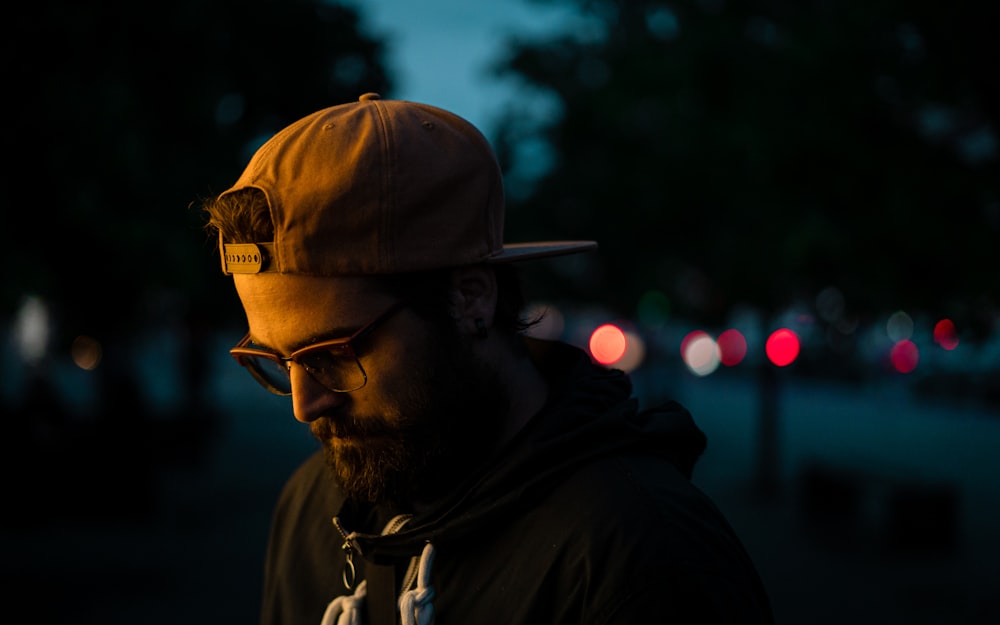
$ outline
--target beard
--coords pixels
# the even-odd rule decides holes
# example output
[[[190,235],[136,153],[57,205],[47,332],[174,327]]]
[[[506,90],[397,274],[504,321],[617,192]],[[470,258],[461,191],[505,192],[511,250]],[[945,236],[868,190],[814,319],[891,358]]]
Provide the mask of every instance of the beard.
[[[473,354],[467,341],[452,326],[428,337],[424,359],[410,367],[411,377],[398,387],[395,397],[388,398],[386,407],[381,414],[357,415],[340,414],[321,417],[311,424],[312,433],[323,445],[327,462],[344,494],[351,500],[407,508],[415,504],[435,501],[447,495],[479,465],[487,460],[499,441],[499,434],[510,403],[495,368]]]

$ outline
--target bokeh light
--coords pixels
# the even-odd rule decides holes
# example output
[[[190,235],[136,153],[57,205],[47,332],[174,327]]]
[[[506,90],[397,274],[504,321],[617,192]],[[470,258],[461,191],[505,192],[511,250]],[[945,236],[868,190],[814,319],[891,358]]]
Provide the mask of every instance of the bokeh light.
[[[603,365],[611,365],[620,360],[625,354],[627,343],[626,335],[622,329],[611,323],[599,326],[592,332],[589,342],[589,349],[594,360]]]
[[[788,328],[782,328],[772,333],[768,338],[765,347],[765,351],[768,358],[774,365],[781,367],[788,366],[798,357],[800,350],[800,342],[797,334]]]
[[[49,308],[42,298],[35,296],[29,296],[24,298],[18,311],[13,326],[13,339],[20,356],[24,362],[34,365],[42,361],[47,353],[51,330],[51,322]]]
[[[824,289],[816,296],[816,308],[819,315],[824,321],[831,323],[835,323],[843,317],[845,309],[845,300],[843,294],[838,288],[832,286]]]
[[[718,343],[707,333],[700,330],[695,330],[686,335],[681,343],[681,352],[683,361],[692,373],[699,376],[709,375],[717,369],[721,361]]]
[[[646,352],[645,342],[640,335],[630,331],[625,331],[626,345],[625,351],[621,358],[615,363],[615,367],[626,372],[631,372],[638,368],[644,361]]]
[[[913,321],[909,314],[903,311],[897,311],[890,316],[886,325],[886,332],[891,341],[896,342],[907,340],[912,338],[914,325]]]
[[[89,336],[78,336],[73,341],[71,347],[71,357],[73,361],[79,368],[90,371],[95,369],[100,363],[103,353],[102,347],[99,341]]]
[[[728,329],[720,334],[716,342],[718,346],[719,350],[721,364],[730,367],[734,366],[742,362],[746,355],[747,351],[747,343],[743,334],[735,329]]]
[[[956,327],[953,321],[949,319],[941,319],[935,326],[933,332],[934,341],[939,345],[946,350],[954,350],[959,345],[959,340]]]
[[[901,373],[910,373],[917,367],[919,360],[919,350],[915,343],[908,339],[904,339],[895,343],[890,352],[890,357],[891,363],[894,369]]]

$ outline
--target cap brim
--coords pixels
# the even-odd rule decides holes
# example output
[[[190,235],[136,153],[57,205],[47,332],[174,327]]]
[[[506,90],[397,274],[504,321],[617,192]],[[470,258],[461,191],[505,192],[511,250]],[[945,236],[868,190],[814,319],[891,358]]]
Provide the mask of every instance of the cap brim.
[[[490,257],[487,262],[492,263],[502,263],[565,255],[596,250],[598,246],[597,241],[548,241],[543,242],[508,244],[504,245],[501,253]]]

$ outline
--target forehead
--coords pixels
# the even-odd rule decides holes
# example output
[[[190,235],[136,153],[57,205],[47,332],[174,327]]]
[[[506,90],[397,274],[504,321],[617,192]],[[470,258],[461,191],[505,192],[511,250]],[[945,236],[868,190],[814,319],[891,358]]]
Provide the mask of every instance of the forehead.
[[[255,342],[278,349],[289,349],[308,343],[311,338],[329,334],[339,329],[352,330],[362,325],[394,301],[373,277],[324,277],[282,274],[238,274],[233,276],[236,290],[244,309],[252,338]]]

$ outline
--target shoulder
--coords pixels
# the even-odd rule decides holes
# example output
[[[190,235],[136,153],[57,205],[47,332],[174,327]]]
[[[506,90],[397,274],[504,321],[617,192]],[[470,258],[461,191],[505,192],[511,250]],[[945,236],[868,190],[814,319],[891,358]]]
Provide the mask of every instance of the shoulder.
[[[267,549],[261,623],[319,622],[326,605],[342,587],[340,576],[343,569],[343,557],[340,547],[343,541],[331,522],[342,502],[338,489],[330,476],[322,452],[317,452],[304,461],[290,477],[284,486],[274,511]]]
[[[318,450],[303,461],[291,474],[282,489],[281,498],[300,498],[321,490],[325,491],[333,481],[327,468],[323,452]]]
[[[339,490],[326,467],[322,452],[317,451],[303,462],[292,474],[283,486],[273,513],[272,528],[272,541],[280,538],[295,539],[298,532],[308,529],[318,523],[323,525],[313,530],[325,534],[333,531],[332,518],[338,511],[343,501]]]
[[[702,543],[733,537],[732,530],[724,516],[711,499],[691,482],[668,460],[649,454],[636,453],[607,456],[587,463],[553,487],[542,503],[546,513],[562,517],[560,521],[582,533],[622,534],[626,545],[642,543],[643,550],[653,547],[672,551],[672,562],[682,562],[691,557],[703,561]]]
[[[282,487],[274,512],[274,522],[275,526],[290,525],[294,526],[307,519],[316,518],[325,520],[327,524],[332,525],[331,519],[338,511],[343,501],[339,489],[326,465],[323,453],[318,450],[301,463],[291,475]]]
[[[598,459],[586,465],[551,490],[539,510],[539,516],[561,526],[565,551],[576,564],[568,569],[593,571],[592,590],[609,622],[622,622],[620,618],[672,614],[679,619],[698,615],[700,622],[713,623],[737,616],[748,619],[740,622],[769,622],[768,601],[754,565],[727,520],[711,499],[681,474],[668,460],[648,454],[625,454]]]

